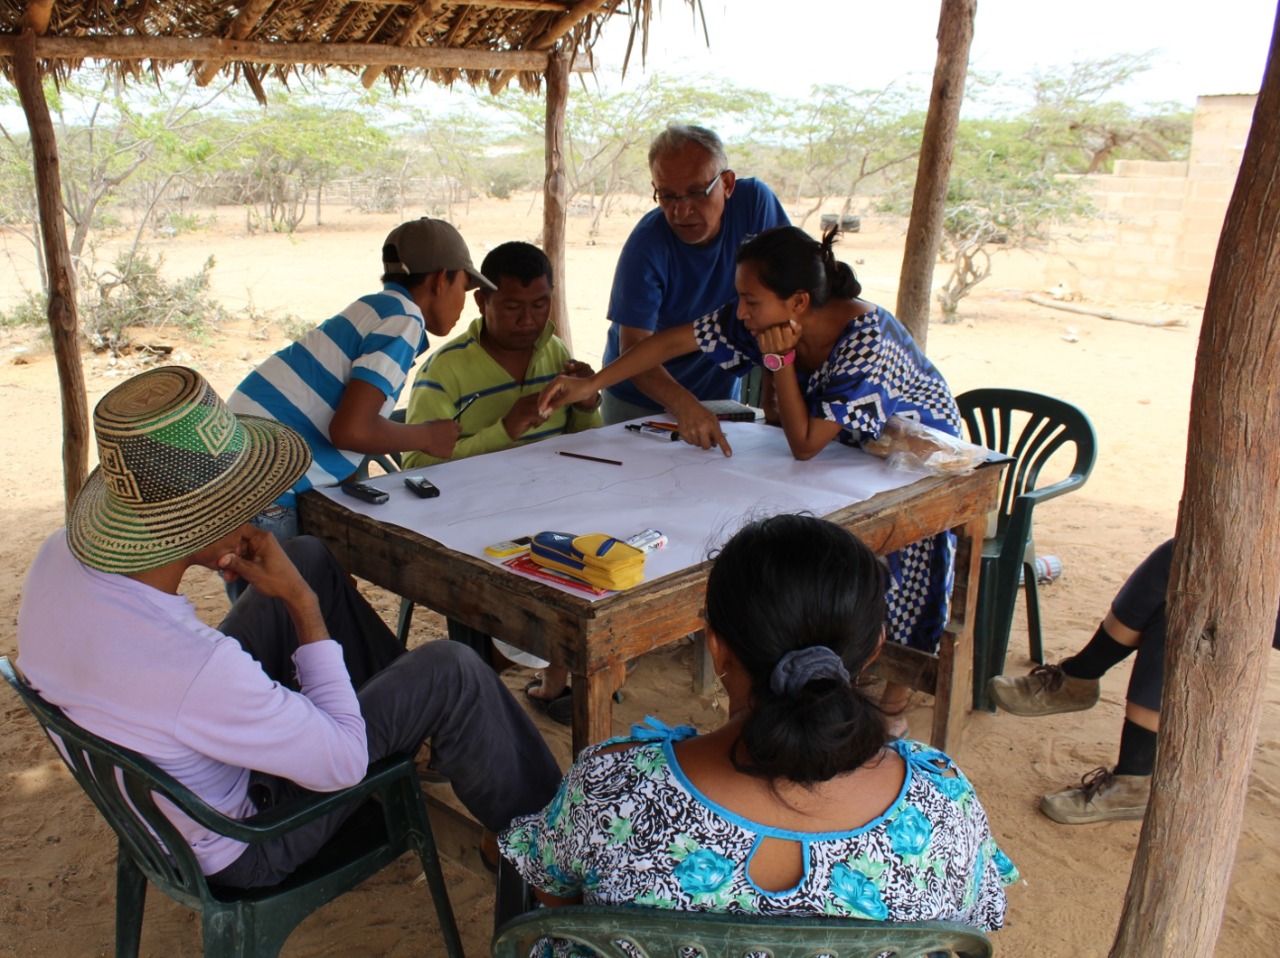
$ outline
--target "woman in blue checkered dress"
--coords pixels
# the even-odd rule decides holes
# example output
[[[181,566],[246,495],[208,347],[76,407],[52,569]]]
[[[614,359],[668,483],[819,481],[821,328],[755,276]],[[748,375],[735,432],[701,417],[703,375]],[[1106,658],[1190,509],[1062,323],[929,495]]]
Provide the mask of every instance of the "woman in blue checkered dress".
[[[830,229],[820,243],[793,226],[765,232],[744,243],[738,252],[736,282],[739,298],[736,311],[726,308],[695,321],[692,332],[699,348],[726,369],[766,368],[766,417],[782,426],[793,454],[799,461],[811,458],[833,440],[856,446],[879,439],[886,422],[893,416],[917,421],[953,436],[960,436],[960,415],[946,382],[895,317],[881,307],[860,298],[861,287],[849,265],[836,260],[832,247],[838,231]],[[954,537],[945,533],[890,554],[889,620],[892,640],[934,653],[947,618],[954,562]]]
[[[889,311],[860,298],[861,287],[850,266],[836,260],[832,247],[839,231],[831,229],[820,242],[796,227],[779,227],[748,240],[738,249],[735,282],[738,300],[692,322],[649,337],[589,379],[557,379],[543,392],[543,410],[554,408],[698,348],[724,367],[744,375],[757,365],[766,368],[765,395],[766,418],[783,428],[794,457],[809,460],[833,440],[857,446],[879,439],[887,421],[896,415],[959,437],[961,417],[945,380]],[[944,533],[888,556],[892,577],[888,594],[891,639],[933,654],[947,619],[954,564],[954,536]],[[690,394],[670,403],[681,437],[705,448],[715,445],[730,454],[717,422]],[[906,700],[906,687],[890,686],[882,703],[891,713]]]

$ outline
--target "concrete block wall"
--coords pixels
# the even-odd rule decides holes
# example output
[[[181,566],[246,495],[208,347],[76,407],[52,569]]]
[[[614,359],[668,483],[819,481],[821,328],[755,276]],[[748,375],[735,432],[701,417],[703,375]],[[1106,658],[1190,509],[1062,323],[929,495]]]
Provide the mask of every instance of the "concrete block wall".
[[[1064,286],[1087,297],[1203,303],[1214,256],[1251,123],[1256,95],[1199,97],[1194,115],[1191,153],[1189,162],[1117,161],[1113,174],[1086,176],[1084,185],[1098,214],[1059,232],[1045,261],[1044,287]]]

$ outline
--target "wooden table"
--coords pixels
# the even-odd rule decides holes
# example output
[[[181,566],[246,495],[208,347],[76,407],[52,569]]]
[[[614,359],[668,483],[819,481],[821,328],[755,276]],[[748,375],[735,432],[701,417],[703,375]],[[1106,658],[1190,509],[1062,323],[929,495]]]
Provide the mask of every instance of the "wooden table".
[[[315,492],[300,497],[300,531],[323,538],[349,572],[564,667],[573,675],[573,751],[612,735],[612,695],[624,680],[626,662],[699,629],[708,562],[593,602],[446,547],[427,537],[346,509],[340,502]],[[985,517],[996,505],[1001,464],[990,464],[968,475],[925,478],[839,510],[826,517],[861,537],[880,555],[948,529],[957,532],[958,544],[951,619],[936,657],[888,643],[872,671],[936,696],[931,742],[942,749],[959,730],[972,701],[972,636]]]

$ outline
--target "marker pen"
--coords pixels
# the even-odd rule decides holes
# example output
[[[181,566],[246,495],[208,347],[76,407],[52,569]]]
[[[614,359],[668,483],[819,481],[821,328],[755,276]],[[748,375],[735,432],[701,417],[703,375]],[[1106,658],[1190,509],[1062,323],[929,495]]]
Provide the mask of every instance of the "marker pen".
[[[625,430],[662,441],[675,441],[680,439],[678,432],[657,428],[652,426],[636,424],[627,424]]]

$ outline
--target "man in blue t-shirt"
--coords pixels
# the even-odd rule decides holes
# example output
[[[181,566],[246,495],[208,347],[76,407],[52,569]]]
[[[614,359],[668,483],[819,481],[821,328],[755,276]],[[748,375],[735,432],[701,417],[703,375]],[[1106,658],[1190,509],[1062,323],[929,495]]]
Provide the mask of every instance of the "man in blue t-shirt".
[[[713,131],[701,127],[672,123],[650,143],[649,163],[657,208],[644,216],[630,234],[617,262],[608,311],[611,324],[604,355],[605,364],[655,332],[688,323],[736,299],[734,278],[736,250],[744,238],[790,222],[778,199],[764,183],[752,178],[737,180],[727,161],[722,141]],[[690,401],[682,386],[700,400],[737,398],[737,376],[718,367],[701,352],[694,352],[611,387],[605,392],[602,413],[606,424],[648,415],[665,408],[683,419],[696,415],[680,408]],[[682,421],[682,435],[689,430]]]

